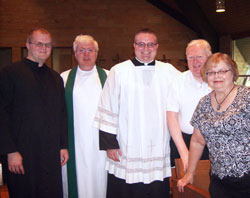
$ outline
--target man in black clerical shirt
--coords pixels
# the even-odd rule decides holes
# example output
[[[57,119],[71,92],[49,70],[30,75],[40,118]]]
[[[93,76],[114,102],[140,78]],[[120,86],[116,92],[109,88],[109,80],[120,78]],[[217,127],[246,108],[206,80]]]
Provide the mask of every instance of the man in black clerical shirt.
[[[28,56],[21,61],[13,64],[2,69],[0,73],[0,154],[7,155],[7,181],[10,197],[15,198],[43,198],[47,197],[62,198],[62,189],[61,166],[65,165],[68,159],[67,142],[67,118],[65,106],[63,82],[59,74],[49,68],[45,63],[51,53],[52,47],[52,42],[51,35],[46,29],[40,28],[32,29],[27,38],[26,45],[28,52]]]

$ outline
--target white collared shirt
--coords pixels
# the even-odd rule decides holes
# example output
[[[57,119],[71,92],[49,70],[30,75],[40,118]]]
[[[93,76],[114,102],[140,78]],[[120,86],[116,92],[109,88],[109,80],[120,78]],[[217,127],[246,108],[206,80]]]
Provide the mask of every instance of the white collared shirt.
[[[189,70],[178,75],[174,80],[171,85],[168,97],[167,104],[167,111],[177,112],[179,113],[179,117],[178,118],[180,127],[182,132],[189,134],[193,134],[193,128],[190,123],[193,113],[200,99],[204,96],[211,92],[211,88],[209,88],[207,83],[203,82],[201,83],[195,79],[191,71]]]

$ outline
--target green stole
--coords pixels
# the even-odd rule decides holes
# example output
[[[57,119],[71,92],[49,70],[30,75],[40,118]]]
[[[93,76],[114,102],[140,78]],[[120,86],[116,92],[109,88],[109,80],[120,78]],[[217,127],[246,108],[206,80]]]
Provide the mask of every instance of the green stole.
[[[77,183],[76,169],[75,158],[75,154],[74,133],[74,128],[73,107],[73,90],[75,79],[76,73],[78,66],[75,66],[70,72],[66,83],[65,92],[65,97],[67,110],[68,120],[68,145],[69,159],[67,163],[67,167],[68,187],[68,198],[77,198],[78,196]],[[97,66],[96,66],[101,83],[103,89],[103,87],[107,77],[106,73],[101,67]]]

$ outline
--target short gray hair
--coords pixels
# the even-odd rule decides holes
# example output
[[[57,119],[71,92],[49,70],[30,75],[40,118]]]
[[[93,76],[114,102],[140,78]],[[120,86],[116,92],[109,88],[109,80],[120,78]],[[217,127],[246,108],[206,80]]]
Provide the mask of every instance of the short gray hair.
[[[81,43],[88,43],[93,42],[95,49],[98,53],[99,49],[97,41],[91,36],[89,35],[81,35],[83,34],[79,35],[76,37],[74,42],[73,43],[73,49],[75,53],[77,50],[78,45]]]
[[[196,39],[198,40],[193,40],[190,42],[188,44],[186,48],[186,54],[188,50],[191,46],[197,45],[201,45],[205,47],[208,58],[212,53],[210,44],[205,40],[203,39]]]

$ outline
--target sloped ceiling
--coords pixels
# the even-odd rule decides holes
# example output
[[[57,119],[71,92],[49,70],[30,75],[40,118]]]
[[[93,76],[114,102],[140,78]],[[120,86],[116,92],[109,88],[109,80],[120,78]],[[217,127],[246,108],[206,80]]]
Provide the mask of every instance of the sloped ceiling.
[[[218,40],[220,36],[230,35],[233,40],[236,40],[236,44],[238,47],[247,63],[250,64],[250,0],[225,0],[226,12],[220,13],[216,13],[215,10],[216,6],[215,5],[216,0],[146,0],[181,22],[196,32],[200,38],[204,38],[208,40],[216,51],[218,46]]]
[[[250,65],[250,0],[225,0],[226,12],[220,13],[215,13],[215,0],[196,0],[207,17],[220,36],[225,35],[230,35],[234,41],[236,39],[236,44],[240,51],[246,62]]]
[[[200,6],[203,11],[211,23],[218,33],[220,35],[231,35],[232,38],[235,39],[246,37],[250,37],[250,1],[248,0],[225,0],[225,2],[226,12],[220,13],[216,13],[215,10],[215,0],[196,0],[196,1]]]

